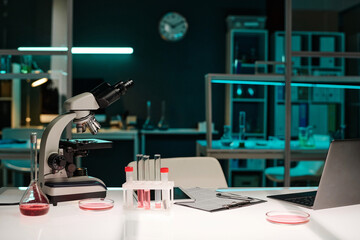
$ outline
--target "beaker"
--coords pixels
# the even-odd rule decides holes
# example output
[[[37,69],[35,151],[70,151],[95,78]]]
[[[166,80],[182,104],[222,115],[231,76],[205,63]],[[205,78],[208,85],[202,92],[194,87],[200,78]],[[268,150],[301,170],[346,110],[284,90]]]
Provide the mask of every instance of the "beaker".
[[[23,215],[30,216],[38,216],[47,214],[49,210],[49,201],[46,196],[42,191],[38,183],[38,175],[37,152],[37,137],[36,133],[31,133],[30,137],[31,151],[31,181],[26,191],[22,197],[19,205],[20,211]]]
[[[307,145],[308,137],[308,133],[307,128],[303,127],[299,127],[299,137],[298,135],[299,141],[299,145],[303,147],[306,147]]]

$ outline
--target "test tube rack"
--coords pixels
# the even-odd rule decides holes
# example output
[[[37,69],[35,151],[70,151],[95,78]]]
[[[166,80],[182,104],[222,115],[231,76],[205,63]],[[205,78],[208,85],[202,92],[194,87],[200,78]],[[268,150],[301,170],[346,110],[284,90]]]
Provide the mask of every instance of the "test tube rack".
[[[125,182],[122,186],[122,187],[124,191],[123,197],[124,195],[124,200],[123,200],[125,209],[126,208],[137,208],[137,205],[134,204],[133,191],[136,190],[162,190],[162,208],[160,209],[170,209],[172,206],[174,202],[174,182],[172,181],[168,181],[164,182],[162,181],[132,181],[130,182]],[[153,205],[150,209],[154,209]],[[129,199],[128,194],[131,194]]]

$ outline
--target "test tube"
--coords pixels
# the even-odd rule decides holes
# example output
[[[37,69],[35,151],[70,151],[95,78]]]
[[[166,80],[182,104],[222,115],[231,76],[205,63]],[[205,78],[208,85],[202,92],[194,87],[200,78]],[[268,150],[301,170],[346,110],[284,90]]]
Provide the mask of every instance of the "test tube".
[[[142,181],[144,180],[143,176],[144,172],[143,167],[144,169],[144,164],[143,155],[141,154],[137,154],[136,158],[137,162],[137,179],[138,181]],[[144,204],[144,191],[143,189],[139,189],[137,190],[138,202],[138,208],[143,208]]]
[[[167,209],[169,207],[170,201],[170,194],[168,189],[163,189],[162,192],[162,196],[164,209]],[[168,175],[169,169],[164,167],[160,169],[161,175],[161,179],[162,183],[167,183],[168,181]]]
[[[148,155],[144,155],[143,157],[144,161],[144,173],[146,173],[145,176],[145,181],[149,181],[150,179],[150,172],[149,157]],[[150,208],[151,199],[150,198],[150,189],[144,189],[144,208],[147,210],[151,209]]]
[[[126,201],[125,206],[128,207],[132,208],[133,206],[133,190],[129,189],[124,193],[126,194],[125,199]],[[133,181],[133,167],[125,167],[126,178],[126,182],[128,183],[132,183]]]
[[[154,177],[155,181],[160,181],[160,174],[161,162],[161,158],[160,154],[155,154],[154,157]],[[155,190],[155,208],[161,208],[161,190],[157,190],[159,189]]]

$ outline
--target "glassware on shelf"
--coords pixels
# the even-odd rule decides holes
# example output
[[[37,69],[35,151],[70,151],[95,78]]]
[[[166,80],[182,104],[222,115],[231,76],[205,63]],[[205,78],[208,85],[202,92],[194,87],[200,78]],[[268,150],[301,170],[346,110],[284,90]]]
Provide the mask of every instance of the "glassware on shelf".
[[[47,214],[49,210],[49,201],[46,196],[42,191],[39,185],[38,180],[38,175],[37,152],[37,137],[36,133],[31,133],[30,137],[31,151],[31,181],[26,191],[22,197],[19,205],[20,211],[23,215],[30,216],[39,216]]]
[[[158,124],[158,128],[161,130],[166,130],[170,127],[169,126],[166,120],[166,113],[165,108],[166,110],[166,105],[165,101],[162,101],[161,108],[161,116],[160,120]]]
[[[231,145],[233,142],[231,126],[228,125],[224,125],[224,131],[222,136],[220,140],[221,144],[221,145],[226,146],[231,146]]]
[[[315,147],[315,141],[313,131],[313,126],[308,126],[307,129],[307,141],[306,146],[309,147]]]
[[[32,69],[32,56],[30,55],[24,55],[22,56],[21,57],[21,73],[25,74],[30,73],[31,73]]]
[[[239,147],[245,147],[245,141],[244,143],[245,138],[246,124],[246,112],[242,111],[240,111],[239,114]]]
[[[151,118],[151,101],[147,101],[147,117],[145,121],[145,123],[144,123],[142,128],[145,130],[152,130],[154,129],[154,125]]]
[[[299,137],[298,135],[299,141],[299,145],[303,147],[305,147],[307,143],[308,137],[308,133],[306,128],[304,127],[299,127]]]
[[[235,98],[242,98],[244,94],[243,95],[243,90],[242,85],[237,85],[235,96]]]

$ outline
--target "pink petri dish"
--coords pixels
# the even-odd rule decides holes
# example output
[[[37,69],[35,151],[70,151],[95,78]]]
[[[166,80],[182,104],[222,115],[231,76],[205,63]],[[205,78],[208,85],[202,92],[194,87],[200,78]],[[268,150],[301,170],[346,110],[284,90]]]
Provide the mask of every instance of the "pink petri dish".
[[[104,198],[93,198],[89,199],[79,200],[79,208],[83,210],[94,211],[102,211],[112,209],[114,205],[114,201],[110,199]]]
[[[271,211],[266,213],[266,217],[269,222],[283,224],[298,224],[307,223],[310,219],[310,214],[300,211]]]

